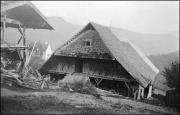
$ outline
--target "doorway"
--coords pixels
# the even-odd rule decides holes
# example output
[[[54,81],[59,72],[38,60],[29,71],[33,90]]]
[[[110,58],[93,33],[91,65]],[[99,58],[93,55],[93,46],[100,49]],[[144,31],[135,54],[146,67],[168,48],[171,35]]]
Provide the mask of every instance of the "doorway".
[[[75,72],[80,73],[82,73],[83,69],[83,60],[81,58],[77,58],[75,62]]]

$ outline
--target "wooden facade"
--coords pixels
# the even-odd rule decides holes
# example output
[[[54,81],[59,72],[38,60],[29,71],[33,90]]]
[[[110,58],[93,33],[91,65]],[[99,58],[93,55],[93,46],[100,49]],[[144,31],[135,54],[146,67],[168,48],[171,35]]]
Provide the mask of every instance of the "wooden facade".
[[[115,60],[104,60],[100,59],[82,58],[72,57],[60,56],[56,56],[49,60],[48,64],[49,65],[45,67],[47,68],[41,68],[41,71],[44,71],[60,73],[75,73],[73,72],[79,73],[83,73],[91,75],[109,77],[120,79],[134,80],[128,72]]]
[[[134,87],[132,86],[138,86],[138,84],[128,72],[115,60],[105,60],[101,59],[85,58],[72,57],[60,56],[56,56],[49,60],[48,60],[47,64],[49,65],[45,66],[45,68],[41,68],[40,72],[43,74],[50,74],[51,76],[51,81],[54,77],[57,80],[62,79],[64,75],[75,73],[79,73],[86,74],[90,78],[92,82],[94,82],[97,87],[99,87],[107,89],[113,89],[117,91],[119,91],[123,94],[126,94],[126,96],[130,96],[130,94],[133,95],[133,92],[138,88],[134,89],[133,90]],[[125,89],[120,91],[121,88],[122,90],[124,86],[125,88]],[[117,85],[117,86],[115,85],[116,83]],[[107,83],[108,81],[108,85]]]

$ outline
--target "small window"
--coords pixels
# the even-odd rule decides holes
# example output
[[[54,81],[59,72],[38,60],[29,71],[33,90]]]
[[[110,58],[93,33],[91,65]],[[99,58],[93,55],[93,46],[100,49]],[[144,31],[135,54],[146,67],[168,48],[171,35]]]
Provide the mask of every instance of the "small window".
[[[90,46],[90,41],[86,41],[86,46]]]
[[[85,41],[84,44],[84,46],[91,46],[91,42],[89,41]]]

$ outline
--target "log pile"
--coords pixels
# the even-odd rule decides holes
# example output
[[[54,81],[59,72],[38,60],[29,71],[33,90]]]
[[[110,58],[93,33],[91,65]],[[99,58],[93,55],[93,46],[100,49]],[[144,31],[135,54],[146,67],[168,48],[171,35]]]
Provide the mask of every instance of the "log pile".
[[[6,82],[10,82],[18,84],[23,84],[23,82],[20,78],[18,74],[13,72],[10,70],[5,70],[5,69],[1,67],[1,83]]]
[[[7,70],[2,67],[1,68],[1,82],[2,84],[15,85],[21,86],[26,88],[35,89],[41,89],[48,88],[48,84],[50,79],[49,80],[49,76],[43,76],[36,70],[35,72],[32,68],[31,71],[25,72],[27,74],[23,74],[23,75],[19,73],[15,70]]]

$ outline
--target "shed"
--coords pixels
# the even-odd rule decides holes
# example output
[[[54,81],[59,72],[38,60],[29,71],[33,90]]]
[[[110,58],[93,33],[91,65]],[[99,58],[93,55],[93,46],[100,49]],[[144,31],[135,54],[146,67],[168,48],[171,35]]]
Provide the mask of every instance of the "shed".
[[[26,41],[26,29],[44,29],[53,30],[53,28],[48,21],[44,15],[29,1],[1,1],[1,44],[4,43],[6,43],[7,44],[1,45],[1,51],[12,50],[16,52],[16,54],[18,54],[20,59],[20,63],[18,68],[15,69],[22,68],[20,69],[21,71],[23,67],[24,69],[24,64],[27,60],[28,54],[28,47]],[[17,42],[17,44],[8,44],[5,39],[6,38],[5,33],[6,32],[5,30],[7,27],[14,28],[18,29],[21,35],[21,36]],[[1,56],[2,58],[2,55]]]

